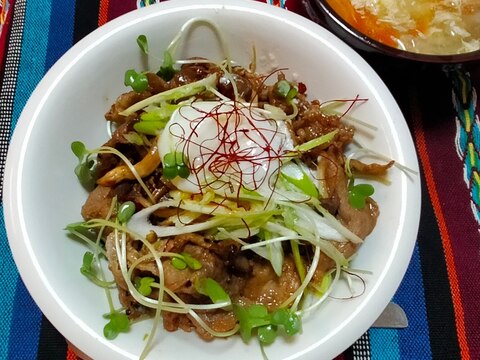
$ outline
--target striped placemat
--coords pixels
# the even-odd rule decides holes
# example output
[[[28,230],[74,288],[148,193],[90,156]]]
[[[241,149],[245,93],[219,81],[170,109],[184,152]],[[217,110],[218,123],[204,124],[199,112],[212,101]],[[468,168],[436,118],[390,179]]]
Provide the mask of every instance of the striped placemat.
[[[480,66],[473,64],[466,67],[446,68],[405,65],[393,66],[387,61],[371,59],[371,63],[388,85],[401,107],[412,131],[422,168],[422,215],[417,245],[405,277],[393,300],[403,307],[409,319],[409,327],[403,330],[387,329],[371,329],[337,359],[413,359],[480,359],[480,280],[479,188],[480,182],[478,169],[480,138],[477,96],[474,89],[480,87]],[[45,73],[59,57],[81,38],[106,22],[129,11],[156,2],[151,0],[31,0],[1,0],[0,25],[0,170],[2,177],[9,140],[21,111],[32,91]],[[0,359],[77,359],[63,338],[42,314],[32,300],[19,277],[9,249],[2,216],[0,216],[0,281],[2,292],[0,301]],[[304,15],[303,0],[264,0],[275,6],[281,6]]]

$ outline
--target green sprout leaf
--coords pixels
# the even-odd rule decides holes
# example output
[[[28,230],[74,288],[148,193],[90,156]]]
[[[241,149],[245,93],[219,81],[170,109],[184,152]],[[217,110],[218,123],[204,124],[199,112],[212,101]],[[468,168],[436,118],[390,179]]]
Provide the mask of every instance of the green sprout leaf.
[[[86,190],[91,191],[95,187],[96,177],[96,164],[94,160],[89,157],[91,153],[88,151],[83,143],[79,141],[75,141],[71,143],[71,149],[74,154],[78,159],[79,161],[74,171],[80,183]]]
[[[257,331],[257,336],[260,342],[266,345],[272,344],[275,340],[277,336],[277,327],[274,325],[269,324],[271,325],[267,325],[259,327]]]
[[[82,265],[80,268],[80,273],[86,277],[91,281],[100,287],[107,288],[115,283],[112,281],[105,281],[99,278],[98,277],[95,270],[94,265],[95,255],[91,252],[87,251],[83,256]]]
[[[279,328],[283,328],[285,334],[289,336],[295,335],[301,331],[301,318],[293,312],[285,308],[281,308],[271,313],[269,313],[265,305],[257,304],[245,307],[234,304],[233,307],[234,314],[239,321],[240,329],[240,334],[245,342],[248,342],[251,338],[255,331],[260,342],[267,345],[273,343],[277,335]]]
[[[78,141],[75,141],[71,143],[71,148],[72,152],[76,155],[80,162],[81,161],[82,161],[84,157],[88,155],[88,152],[85,146],[82,142]]]
[[[178,176],[185,178],[189,177],[190,171],[188,165],[188,157],[181,152],[169,152],[164,156],[163,161],[163,173],[164,177],[170,180]]]
[[[177,254],[176,256],[172,258],[171,262],[174,267],[179,270],[183,270],[187,268],[187,267],[192,270],[198,270],[202,268],[202,265],[200,261],[199,261],[189,254],[185,252],[180,253],[182,254]]]
[[[165,50],[164,55],[163,63],[162,65],[157,73],[158,77],[159,76],[166,81],[170,81],[173,77],[175,75],[176,71],[173,67],[174,61],[173,63],[173,58],[170,52],[166,51]]]
[[[367,198],[374,194],[374,187],[369,184],[362,184],[354,185],[353,179],[349,182],[348,189],[348,200],[350,205],[354,208],[359,209],[363,209],[365,206]]]
[[[142,73],[137,73],[134,69],[130,69],[125,72],[124,82],[125,86],[131,86],[134,91],[136,92],[140,92],[145,91],[148,87],[148,80],[146,75]]]
[[[301,330],[301,320],[299,316],[292,312],[289,312],[289,316],[286,323],[283,324],[285,333],[288,335],[293,335],[299,333]]]
[[[229,296],[219,283],[214,280],[210,278],[198,278],[195,282],[195,288],[199,294],[205,295],[209,297],[213,303],[227,302],[231,301]]]
[[[130,327],[130,323],[128,318],[126,314],[117,312],[113,312],[105,316],[110,321],[104,326],[103,333],[106,339],[112,340],[116,338],[120,332],[128,332]]]
[[[82,231],[86,229],[85,224],[86,226],[86,222],[82,221],[83,222],[77,222],[68,224],[65,228],[67,230],[73,232],[71,231],[75,231],[79,232]]]
[[[89,277],[95,274],[92,268],[94,258],[94,254],[91,252],[86,251],[88,252],[84,253],[82,265],[80,269],[80,272],[84,275],[88,277]]]
[[[145,35],[144,36],[143,34],[138,36],[136,41],[137,41],[138,46],[139,46],[143,53],[148,54],[149,50],[148,43],[148,41]]]
[[[135,205],[132,201],[128,201],[123,203],[119,206],[117,217],[118,221],[123,224],[124,223],[128,222],[128,220],[132,217],[135,212]]]
[[[143,295],[144,296],[148,296],[151,294],[152,290],[151,284],[155,281],[154,278],[150,277],[137,277],[135,280],[135,286],[139,293]]]
[[[249,342],[252,336],[253,329],[271,324],[271,319],[267,309],[265,305],[256,304],[246,307],[237,305],[233,305],[233,310],[236,317],[239,321],[240,329],[239,331],[242,338],[245,342]]]
[[[187,268],[187,264],[186,263],[182,258],[178,257],[173,257],[171,261],[173,267],[174,267],[178,270],[183,270]]]
[[[183,260],[190,269],[194,270],[198,270],[202,268],[202,265],[200,261],[199,261],[189,254],[185,252],[182,252],[181,255],[183,256]]]

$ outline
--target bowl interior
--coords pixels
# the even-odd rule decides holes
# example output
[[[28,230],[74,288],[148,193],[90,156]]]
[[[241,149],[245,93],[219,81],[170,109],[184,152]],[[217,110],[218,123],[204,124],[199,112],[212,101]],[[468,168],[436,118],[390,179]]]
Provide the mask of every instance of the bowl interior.
[[[154,69],[160,64],[152,57],[147,61],[136,45],[137,35],[146,34],[150,50],[160,58],[171,40],[187,20],[197,17],[213,21],[220,29],[231,57],[246,67],[252,60],[252,48],[256,51],[258,72],[269,72],[280,67],[286,69],[287,76],[306,83],[309,97],[323,100],[368,98],[368,102],[356,107],[352,115],[376,126],[377,130],[359,127],[359,138],[370,147],[412,168],[418,169],[413,143],[401,112],[386,87],[374,72],[354,51],[333,35],[312,22],[290,12],[260,3],[247,1],[167,2],[130,13],[105,25],[74,46],[49,72],[38,86],[21,115],[12,142],[6,166],[5,213],[10,245],[23,280],[43,312],[65,337],[92,358],[137,358],[144,347],[144,335],[150,332],[151,320],[135,324],[129,334],[122,334],[114,341],[107,341],[101,333],[106,321],[101,316],[109,311],[105,294],[79,273],[83,255],[87,249],[84,245],[68,237],[64,229],[67,224],[81,220],[80,209],[87,196],[73,173],[77,160],[70,150],[70,143],[80,139],[89,149],[101,145],[108,137],[107,126],[103,116],[117,96],[126,91],[122,78],[126,69]],[[265,350],[270,358],[281,359],[332,358],[345,349],[366,331],[389,301],[399,284],[408,264],[418,228],[420,189],[418,176],[407,176],[395,168],[391,174],[392,186],[376,185],[375,197],[381,209],[378,226],[362,247],[352,266],[372,272],[366,277],[363,295],[347,300],[329,299],[321,308],[304,319],[303,334],[291,342],[282,340]],[[150,356],[154,358],[175,359],[201,355],[200,357],[242,359],[261,356],[259,347],[254,343],[246,345],[237,337],[206,344],[195,335],[182,332],[168,333],[159,328],[158,338]],[[184,35],[184,47],[179,49],[178,57],[201,56],[219,60],[225,55],[218,37],[208,24],[200,24]]]

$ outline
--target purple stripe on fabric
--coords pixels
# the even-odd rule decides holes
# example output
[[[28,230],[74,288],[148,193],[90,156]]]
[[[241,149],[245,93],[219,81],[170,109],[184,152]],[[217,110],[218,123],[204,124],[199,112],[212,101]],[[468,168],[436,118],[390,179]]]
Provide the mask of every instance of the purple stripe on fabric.
[[[133,10],[137,8],[136,5],[136,1],[134,0],[109,0],[108,19],[109,20],[111,20],[117,17]]]
[[[480,239],[479,226],[474,217],[470,204],[470,194],[463,177],[463,164],[456,152],[455,143],[456,128],[453,114],[448,118],[443,114],[436,113],[434,109],[429,118],[433,120],[425,124],[425,135],[430,159],[442,208],[451,242],[458,282],[463,308],[465,327],[465,331],[469,338],[469,345],[470,354],[480,354],[480,331],[479,333],[480,305],[478,298],[480,291],[480,282],[475,274],[480,274]],[[451,288],[455,288],[456,284],[451,284]]]
[[[39,336],[42,318],[42,314],[26,289],[21,279],[18,278],[14,301],[13,311],[9,337],[8,359],[35,359],[37,353]]]

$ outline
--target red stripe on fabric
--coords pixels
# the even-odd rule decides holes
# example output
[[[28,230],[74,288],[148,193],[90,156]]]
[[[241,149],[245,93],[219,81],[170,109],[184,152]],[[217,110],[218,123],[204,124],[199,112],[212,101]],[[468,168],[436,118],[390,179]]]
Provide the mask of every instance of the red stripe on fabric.
[[[6,6],[6,1],[2,1],[2,7],[1,12],[2,22],[0,25],[2,29],[0,36],[0,70],[2,67],[3,62],[6,52],[6,47],[8,35],[9,35],[13,11],[14,0],[9,0],[9,8],[7,13]]]
[[[455,316],[455,321],[457,333],[462,359],[466,360],[470,360],[470,355],[465,328],[464,313],[459,286],[458,280],[452,248],[451,241],[439,198],[430,160],[428,153],[424,130],[419,120],[414,120],[414,133],[417,147],[424,171],[426,183],[439,228],[443,246],[447,268]]]
[[[80,360],[72,348],[69,345],[66,356],[66,360]]]
[[[108,18],[109,0],[100,0],[99,15],[98,22],[98,26],[102,26],[104,24],[109,20]]]
[[[110,0],[109,8],[108,13],[108,20],[111,20],[115,18],[133,10],[136,9],[136,1],[132,0],[127,1],[125,0]]]

